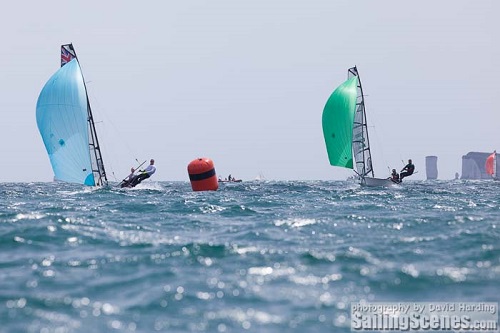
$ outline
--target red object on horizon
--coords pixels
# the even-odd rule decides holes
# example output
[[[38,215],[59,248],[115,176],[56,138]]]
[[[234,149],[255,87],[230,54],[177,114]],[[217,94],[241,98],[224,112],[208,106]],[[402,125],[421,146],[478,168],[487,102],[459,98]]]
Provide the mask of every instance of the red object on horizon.
[[[486,173],[493,176],[495,173],[495,165],[496,151],[487,157],[485,165]]]

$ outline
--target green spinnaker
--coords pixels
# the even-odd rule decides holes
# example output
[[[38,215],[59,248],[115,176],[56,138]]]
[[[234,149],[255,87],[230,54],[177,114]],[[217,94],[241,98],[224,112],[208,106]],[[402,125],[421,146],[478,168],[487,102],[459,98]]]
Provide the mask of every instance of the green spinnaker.
[[[332,93],[325,106],[323,111],[322,120],[323,131],[329,160],[332,166],[336,166],[353,169],[352,139],[354,119],[356,108],[358,77],[354,76],[346,81],[341,85]]]

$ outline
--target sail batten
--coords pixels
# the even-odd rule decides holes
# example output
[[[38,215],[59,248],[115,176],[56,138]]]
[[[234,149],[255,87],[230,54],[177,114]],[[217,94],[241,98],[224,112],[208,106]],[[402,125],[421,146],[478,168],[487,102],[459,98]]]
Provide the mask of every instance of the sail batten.
[[[353,141],[353,147],[354,159],[356,160],[357,172],[362,178],[368,176],[374,177],[373,168],[371,162],[371,153],[369,141],[367,123],[365,105],[363,92],[359,73],[356,67],[353,67],[348,70],[348,77],[357,77],[357,91],[356,108],[353,131],[354,140]]]

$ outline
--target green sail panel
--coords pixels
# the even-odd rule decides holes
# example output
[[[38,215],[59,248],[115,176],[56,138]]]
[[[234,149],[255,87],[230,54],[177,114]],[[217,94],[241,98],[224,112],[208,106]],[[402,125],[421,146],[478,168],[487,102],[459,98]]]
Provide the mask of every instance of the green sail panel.
[[[353,169],[353,164],[352,141],[354,117],[356,108],[358,77],[354,76],[346,81],[341,85],[332,93],[325,106],[323,111],[322,120],[323,132],[330,164],[336,166]]]

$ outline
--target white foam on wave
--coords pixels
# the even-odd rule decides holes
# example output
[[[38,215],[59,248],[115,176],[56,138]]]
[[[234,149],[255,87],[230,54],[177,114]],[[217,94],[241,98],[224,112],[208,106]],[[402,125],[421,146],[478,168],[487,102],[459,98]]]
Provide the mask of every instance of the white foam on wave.
[[[143,189],[152,190],[156,190],[160,191],[163,190],[163,187],[159,184],[160,183],[147,181],[148,182],[143,182],[139,184],[132,188],[125,188],[128,190],[145,190]]]
[[[272,314],[261,310],[257,310],[252,308],[244,309],[238,307],[228,310],[223,310],[215,312],[208,312],[207,317],[214,319],[230,319],[235,321],[241,323],[242,328],[249,331],[252,327],[252,322],[260,324],[278,324],[283,322],[285,320],[281,316]]]
[[[254,253],[259,251],[260,250],[256,247],[255,246],[241,247],[234,246],[234,251],[239,254]]]
[[[46,216],[45,214],[35,213],[28,213],[26,214],[20,213],[15,216],[15,218],[11,221],[16,222],[22,220],[36,220],[44,218]]]
[[[309,225],[315,224],[318,222],[314,219],[310,219],[294,218],[289,218],[291,219],[281,220],[277,220],[273,223],[277,226],[280,226],[287,225],[293,228],[298,228]]]
[[[273,268],[268,266],[264,266],[266,267],[250,267],[248,270],[248,274],[253,275],[258,275],[262,276],[271,275],[273,272]]]

